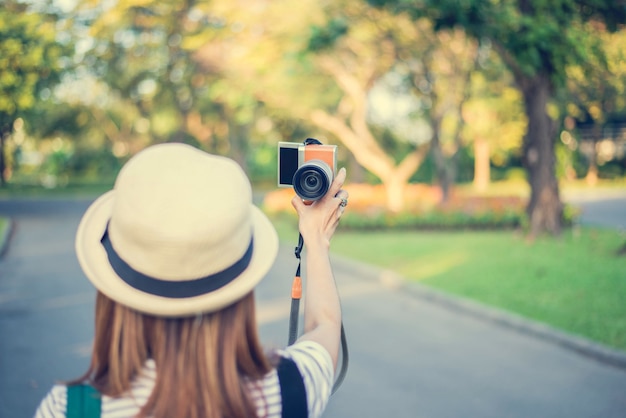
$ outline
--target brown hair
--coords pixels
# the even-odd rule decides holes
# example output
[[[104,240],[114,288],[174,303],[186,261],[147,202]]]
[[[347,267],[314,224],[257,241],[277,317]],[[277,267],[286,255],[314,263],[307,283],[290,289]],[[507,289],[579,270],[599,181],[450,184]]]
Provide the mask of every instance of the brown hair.
[[[155,361],[157,373],[154,389],[138,417],[223,418],[240,418],[256,416],[256,409],[247,391],[246,379],[259,380],[273,368],[259,343],[255,317],[254,296],[252,292],[237,302],[217,312],[207,313],[192,317],[168,318],[144,314],[117,303],[98,291],[96,302],[95,337],[91,363],[87,373],[77,381],[87,381],[102,393],[114,397],[121,396],[130,389],[132,380],[140,373],[147,359],[151,358]]]

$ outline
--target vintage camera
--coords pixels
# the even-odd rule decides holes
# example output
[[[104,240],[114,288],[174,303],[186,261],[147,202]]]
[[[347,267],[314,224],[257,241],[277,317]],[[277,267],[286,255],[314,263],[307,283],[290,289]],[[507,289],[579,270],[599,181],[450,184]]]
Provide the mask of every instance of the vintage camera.
[[[302,143],[278,142],[278,187],[284,187],[293,186],[296,194],[306,201],[315,201],[320,199],[327,193],[336,174],[336,145],[323,145],[318,139],[308,138]]]

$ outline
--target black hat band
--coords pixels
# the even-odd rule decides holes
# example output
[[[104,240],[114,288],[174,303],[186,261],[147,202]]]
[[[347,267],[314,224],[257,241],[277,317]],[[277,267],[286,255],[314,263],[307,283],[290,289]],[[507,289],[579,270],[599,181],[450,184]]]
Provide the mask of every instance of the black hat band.
[[[221,288],[234,280],[247,268],[251,260],[253,252],[253,238],[251,238],[249,246],[243,256],[231,266],[217,273],[196,279],[180,281],[168,281],[148,276],[135,270],[119,256],[113,247],[108,235],[108,224],[101,241],[106,251],[111,266],[117,275],[126,283],[136,289],[149,294],[170,298],[189,298],[206,294]]]

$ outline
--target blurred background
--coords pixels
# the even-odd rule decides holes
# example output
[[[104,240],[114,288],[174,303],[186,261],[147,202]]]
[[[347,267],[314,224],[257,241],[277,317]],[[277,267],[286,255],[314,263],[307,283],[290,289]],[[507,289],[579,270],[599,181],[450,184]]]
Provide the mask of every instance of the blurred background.
[[[338,147],[339,165],[347,167],[350,202],[331,247],[351,352],[349,376],[327,410],[327,416],[468,417],[623,417],[626,405],[626,141],[626,4],[621,0],[21,0],[1,0],[0,5],[0,372],[0,416],[30,416],[53,381],[80,375],[88,363],[92,340],[93,287],[83,278],[72,248],[79,217],[98,194],[110,189],[122,164],[150,144],[177,141],[237,160],[252,181],[255,201],[271,218],[281,238],[280,260],[258,291],[258,318],[268,346],[281,346],[287,338],[288,286],[295,267],[292,248],[297,239],[296,221],[290,202],[294,190],[277,188],[277,143],[314,137]]]
[[[339,146],[340,165],[348,168],[350,204],[334,247],[338,253],[394,269],[405,277],[523,314],[620,349],[626,349],[625,240],[623,221],[605,229],[581,224],[580,198],[624,195],[626,182],[626,11],[623,2],[562,0],[557,2],[527,1],[273,0],[196,1],[192,0],[4,0],[0,6],[0,198],[9,199],[26,196],[93,196],[112,187],[117,171],[132,155],[152,144],[177,140],[237,160],[253,182],[256,200],[273,218],[282,237],[294,236],[289,190],[276,190],[277,141],[301,142],[308,136]]]
[[[453,198],[455,186],[484,193],[496,182],[509,182],[513,194],[527,195],[527,171],[544,164],[564,185],[622,182],[626,171],[626,64],[624,57],[625,31],[617,30],[625,14],[623,5],[587,10],[576,1],[563,1],[563,10],[523,12],[515,3],[487,7],[478,1],[415,2],[319,1],[176,1],[4,0],[0,9],[0,121],[2,140],[1,174],[4,188],[42,187],[60,189],[86,185],[110,185],[123,161],[149,144],[176,140],[236,159],[260,188],[271,189],[276,183],[276,143],[280,140],[300,142],[307,136],[318,136],[325,142],[340,144],[342,166],[350,167],[351,183],[382,184],[385,208],[397,212],[416,203],[402,194],[409,184],[437,185],[437,201]],[[535,142],[547,142],[552,151],[535,146]],[[528,163],[531,154],[539,163]]]

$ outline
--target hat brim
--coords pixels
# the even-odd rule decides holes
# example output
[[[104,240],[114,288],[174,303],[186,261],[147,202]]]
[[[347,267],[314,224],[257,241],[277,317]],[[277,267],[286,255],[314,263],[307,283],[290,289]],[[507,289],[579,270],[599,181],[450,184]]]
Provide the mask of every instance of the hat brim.
[[[115,198],[115,191],[109,191],[94,201],[83,216],[78,227],[75,244],[76,253],[80,266],[87,277],[97,289],[110,298],[122,304],[144,313],[160,316],[180,317],[194,315],[198,313],[215,311],[231,304],[245,296],[263,279],[274,263],[278,250],[278,239],[276,231],[269,219],[256,206],[251,205],[254,245],[253,255],[247,268],[236,278],[226,285],[212,292],[188,298],[167,298],[143,292],[129,285],[118,276],[111,266],[106,252],[100,241],[110,219]]]

